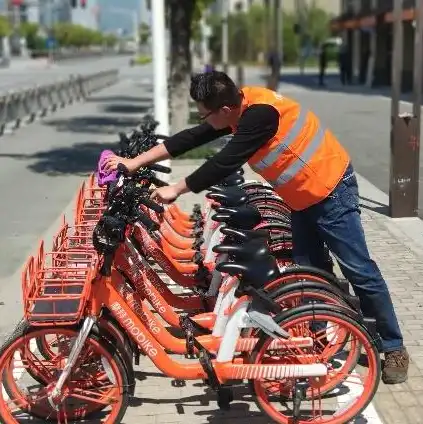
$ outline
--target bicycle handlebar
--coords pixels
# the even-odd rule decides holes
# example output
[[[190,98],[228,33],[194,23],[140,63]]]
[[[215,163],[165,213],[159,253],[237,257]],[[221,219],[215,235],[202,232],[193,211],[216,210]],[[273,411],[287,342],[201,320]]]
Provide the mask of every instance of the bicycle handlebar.
[[[167,182],[163,181],[155,176],[152,176],[150,179],[151,183],[158,187],[162,187],[170,185]]]
[[[152,164],[145,167],[153,171],[169,174],[171,173],[171,168],[158,164]]]
[[[147,207],[148,208],[158,213],[163,213],[164,211],[164,207],[155,202],[148,198],[145,197],[140,199],[140,203]]]

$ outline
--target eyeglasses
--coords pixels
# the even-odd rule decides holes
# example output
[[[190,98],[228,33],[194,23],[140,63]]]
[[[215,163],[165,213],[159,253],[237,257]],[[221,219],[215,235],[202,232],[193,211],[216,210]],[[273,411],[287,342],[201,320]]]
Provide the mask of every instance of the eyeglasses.
[[[200,120],[204,120],[206,119],[214,113],[216,112],[213,111],[212,111],[208,112],[208,113],[204,115],[200,115],[199,118]]]

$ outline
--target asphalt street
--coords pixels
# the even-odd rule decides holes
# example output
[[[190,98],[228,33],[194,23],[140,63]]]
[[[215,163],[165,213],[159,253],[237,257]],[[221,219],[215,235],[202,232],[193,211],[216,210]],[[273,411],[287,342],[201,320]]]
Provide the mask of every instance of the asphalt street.
[[[115,68],[124,68],[128,66],[130,56],[116,56],[114,57],[93,58],[65,61],[50,65],[45,64],[44,61],[35,61],[31,64],[27,61],[23,62],[21,66],[15,65],[8,68],[0,69],[0,95],[11,90],[17,90],[50,83],[64,79],[72,74],[81,74],[85,75]]]
[[[35,245],[38,238],[60,213],[70,201],[83,177],[93,171],[101,149],[117,139],[117,131],[128,131],[139,122],[139,118],[152,104],[152,96],[151,85],[146,87],[151,78],[151,66],[134,68],[124,67],[121,61],[104,61],[104,69],[120,65],[121,72],[119,83],[97,93],[86,102],[74,104],[51,115],[42,121],[31,124],[11,134],[0,137],[0,192],[2,197],[0,211],[0,258],[0,279],[13,274],[21,264],[27,254]]]

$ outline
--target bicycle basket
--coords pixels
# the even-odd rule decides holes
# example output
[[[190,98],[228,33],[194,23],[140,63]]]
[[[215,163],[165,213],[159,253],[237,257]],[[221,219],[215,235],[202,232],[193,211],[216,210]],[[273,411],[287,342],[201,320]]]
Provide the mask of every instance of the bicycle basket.
[[[63,325],[72,325],[77,323],[82,317],[85,305],[90,293],[91,283],[95,275],[97,266],[97,255],[93,252],[84,252],[80,251],[76,258],[74,251],[56,251],[45,253],[40,250],[36,260],[31,256],[25,265],[22,275],[22,284],[24,313],[26,320],[35,326],[52,325],[56,324]],[[40,243],[40,249],[42,249],[44,244]]]

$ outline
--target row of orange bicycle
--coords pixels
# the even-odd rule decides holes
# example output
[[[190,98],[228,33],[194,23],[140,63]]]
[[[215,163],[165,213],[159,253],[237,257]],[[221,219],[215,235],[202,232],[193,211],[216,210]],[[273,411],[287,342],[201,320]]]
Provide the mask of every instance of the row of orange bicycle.
[[[277,423],[347,423],[363,412],[375,394],[380,380],[380,362],[374,321],[363,317],[356,297],[350,294],[348,283],[325,271],[292,264],[290,210],[271,187],[255,181],[245,181],[242,169],[207,191],[203,208],[196,204],[190,214],[174,204],[164,207],[150,200],[151,188],[165,184],[156,173],[171,171],[157,164],[130,175],[123,165],[107,183],[102,178],[101,169],[83,182],[77,194],[74,218],[63,223],[48,247],[48,241],[41,241],[35,254],[29,258],[22,273],[23,319],[0,349],[0,420],[7,424],[26,422],[98,422],[110,424],[122,422],[136,386],[134,366],[139,365],[141,355],[147,356],[163,374],[178,380],[201,380],[215,391],[218,407],[228,410],[233,399],[231,384],[237,380],[249,384],[252,397],[265,416]],[[122,134],[114,152],[127,157],[135,156],[157,144],[156,122],[147,120],[127,137]],[[191,361],[177,362],[171,353],[185,354]],[[182,329],[185,338],[173,336],[172,328]]]

